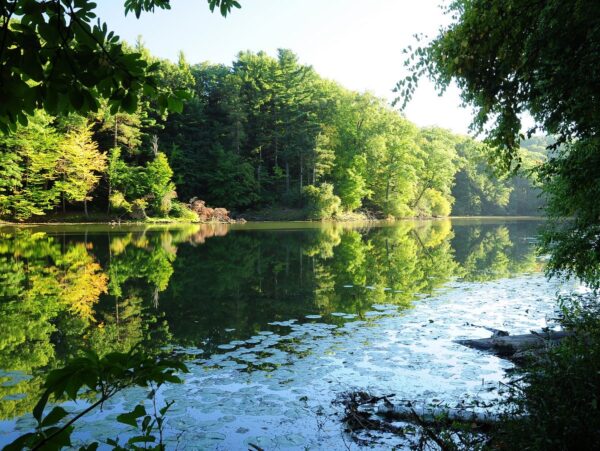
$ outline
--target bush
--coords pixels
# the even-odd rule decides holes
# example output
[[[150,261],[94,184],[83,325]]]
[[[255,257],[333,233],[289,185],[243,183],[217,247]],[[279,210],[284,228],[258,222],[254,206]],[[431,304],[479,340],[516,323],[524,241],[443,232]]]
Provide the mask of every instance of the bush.
[[[193,211],[189,208],[187,204],[180,202],[176,201],[172,203],[170,215],[174,218],[180,219],[184,221],[195,222],[199,221],[198,215]]]
[[[340,210],[341,202],[340,198],[333,193],[333,184],[324,183],[318,187],[311,185],[305,187],[303,191],[307,204],[307,215],[309,219],[319,220],[322,219],[329,219],[336,215]]]
[[[132,219],[139,220],[143,220],[147,219],[146,208],[147,210],[148,204],[145,199],[135,199],[131,204],[131,209],[130,214]]]
[[[132,208],[131,204],[126,200],[122,192],[118,191],[114,191],[111,195],[109,199],[111,210],[118,212],[123,212],[130,213]]]
[[[451,202],[438,191],[433,189],[428,189],[424,195],[422,200],[423,208],[422,214],[426,216],[441,217],[445,217],[450,215],[451,209]]]
[[[576,296],[561,300],[563,315],[561,322],[566,329],[573,330],[575,334],[563,340],[559,345],[518,373],[517,381],[510,400],[513,404],[515,413],[528,413],[520,420],[512,418],[501,429],[499,443],[510,443],[509,449],[555,450],[584,449],[597,449],[600,441],[600,309],[595,296]]]
[[[413,212],[410,207],[410,206],[405,203],[403,198],[402,200],[400,197],[395,195],[390,197],[387,201],[383,201],[383,212],[386,217],[390,216],[394,218],[405,218],[413,216]]]
[[[174,190],[170,190],[161,197],[159,211],[162,216],[167,216],[172,209],[173,205],[173,201],[177,199],[177,194]]]

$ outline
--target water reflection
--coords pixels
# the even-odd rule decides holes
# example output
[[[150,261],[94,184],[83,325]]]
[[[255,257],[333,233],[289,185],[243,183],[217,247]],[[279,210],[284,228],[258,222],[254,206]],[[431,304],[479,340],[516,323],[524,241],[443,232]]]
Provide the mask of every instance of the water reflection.
[[[373,304],[392,304],[408,308],[417,296],[430,294],[455,277],[470,281],[484,281],[539,269],[530,238],[536,234],[536,222],[453,224],[448,221],[401,222],[381,227],[356,224],[290,225],[256,227],[215,225],[175,227],[114,228],[98,227],[81,228],[65,227],[34,229],[1,228],[0,233],[0,419],[13,418],[31,410],[39,391],[43,372],[62,363],[87,347],[100,354],[127,350],[140,341],[150,352],[169,346],[196,348],[209,355],[231,340],[245,340],[263,329],[277,330],[277,322],[320,314],[332,322],[344,321],[343,314],[352,314],[362,319]]]

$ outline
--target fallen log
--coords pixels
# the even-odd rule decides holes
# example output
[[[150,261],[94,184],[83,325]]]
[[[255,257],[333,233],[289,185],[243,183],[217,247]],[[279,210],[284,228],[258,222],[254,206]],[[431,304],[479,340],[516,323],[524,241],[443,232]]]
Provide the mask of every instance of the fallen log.
[[[478,425],[492,425],[500,421],[500,414],[487,411],[475,411],[463,409],[431,406],[426,404],[420,407],[414,406],[397,405],[391,406],[379,405],[376,410],[376,414],[397,420],[412,421],[417,417],[422,421],[426,423],[438,422],[442,418],[452,422],[474,423]]]
[[[560,341],[572,333],[568,331],[549,331],[533,332],[528,334],[509,336],[494,336],[489,338],[456,340],[455,342],[462,345],[476,349],[491,352],[499,357],[511,360],[515,357],[519,358],[525,355],[532,350],[538,350],[555,345]]]

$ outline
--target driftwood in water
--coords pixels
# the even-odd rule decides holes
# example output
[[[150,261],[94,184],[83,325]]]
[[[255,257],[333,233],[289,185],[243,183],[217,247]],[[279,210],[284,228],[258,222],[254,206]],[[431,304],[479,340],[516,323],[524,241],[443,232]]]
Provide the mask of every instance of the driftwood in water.
[[[456,340],[456,342],[465,346],[480,350],[489,351],[502,358],[513,360],[521,360],[527,357],[527,353],[535,352],[545,348],[556,344],[571,333],[567,331],[544,331],[542,332],[534,332],[530,334],[516,335],[512,336],[508,335],[499,336],[495,335],[489,338]]]
[[[446,442],[440,438],[440,431],[450,431],[451,440],[457,439],[461,442],[479,446],[484,444],[487,440],[487,434],[500,419],[500,415],[495,412],[469,410],[473,407],[459,405],[453,408],[406,400],[397,400],[396,406],[389,400],[394,398],[394,394],[378,397],[372,396],[365,392],[349,392],[341,395],[335,402],[343,404],[345,408],[345,414],[343,419],[351,436],[359,445],[370,446],[377,444],[371,437],[370,431],[379,431],[396,435],[402,437],[406,445],[415,445],[419,449],[423,449],[423,445],[431,442],[437,444],[441,450],[449,449]]]
[[[471,410],[425,405],[418,407],[410,405],[382,405],[377,407],[376,412],[378,414],[395,420],[414,421],[418,418],[422,422],[426,424],[438,423],[441,417],[451,422],[473,423],[482,426],[490,426],[500,421],[500,417],[497,413],[482,411],[477,412]]]

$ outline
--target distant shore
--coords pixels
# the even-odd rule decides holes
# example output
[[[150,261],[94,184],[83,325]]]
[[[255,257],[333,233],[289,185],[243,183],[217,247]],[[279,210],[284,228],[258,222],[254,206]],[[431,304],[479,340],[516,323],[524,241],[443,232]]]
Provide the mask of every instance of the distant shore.
[[[455,220],[517,220],[545,220],[546,216],[533,216],[529,215],[519,216],[463,216],[429,217],[383,218],[379,218],[362,213],[349,213],[327,220],[308,220],[296,210],[280,210],[272,213],[263,211],[237,215],[237,219],[230,222],[222,221],[191,221],[178,218],[149,218],[145,220],[121,219],[92,213],[87,217],[81,214],[53,215],[26,221],[0,221],[0,226],[54,225],[152,225],[202,224],[238,224],[248,222],[305,222],[309,223],[330,222],[361,222],[384,223],[399,221],[442,220],[446,219]]]

